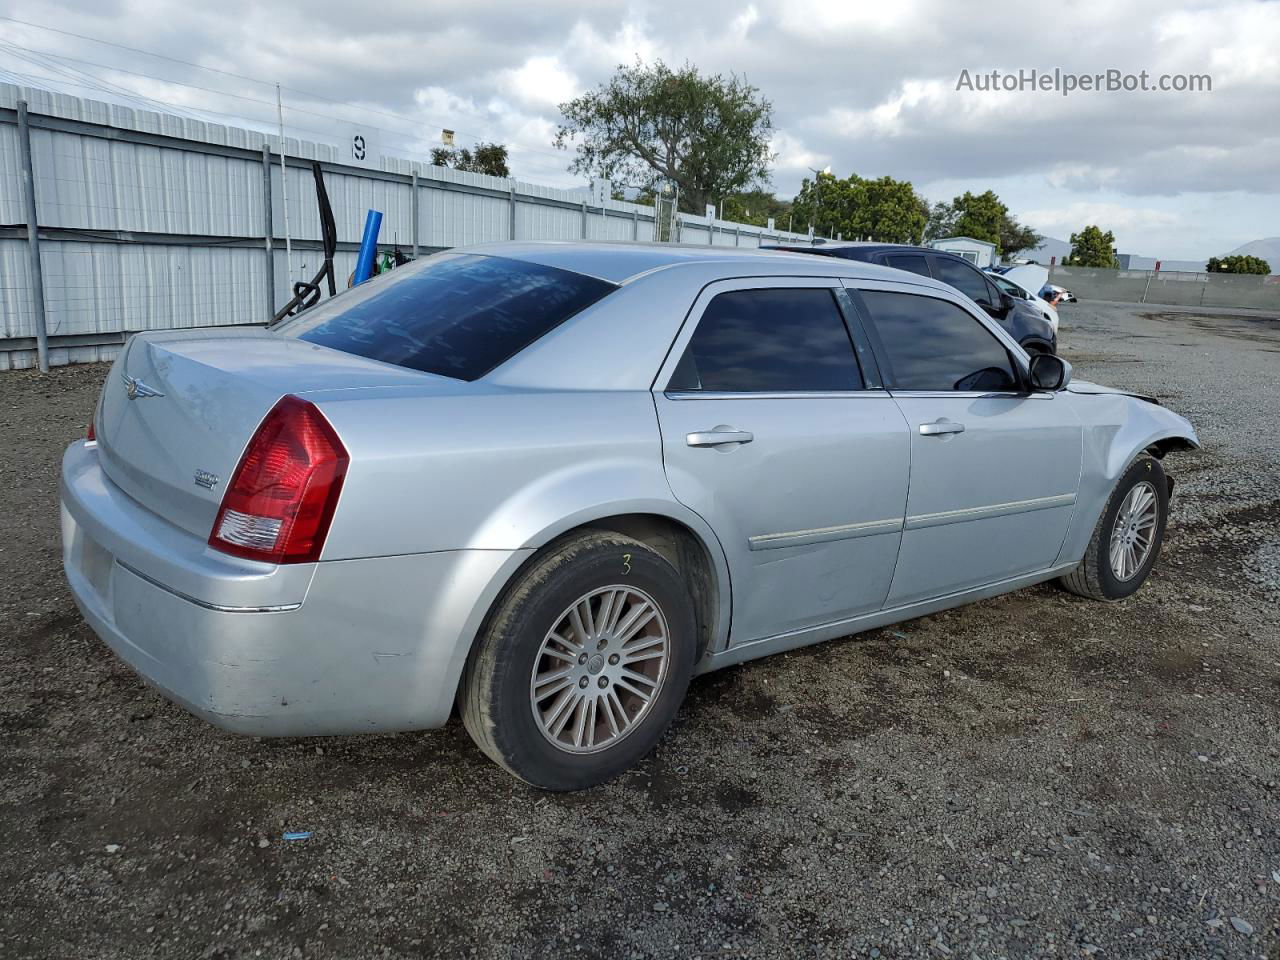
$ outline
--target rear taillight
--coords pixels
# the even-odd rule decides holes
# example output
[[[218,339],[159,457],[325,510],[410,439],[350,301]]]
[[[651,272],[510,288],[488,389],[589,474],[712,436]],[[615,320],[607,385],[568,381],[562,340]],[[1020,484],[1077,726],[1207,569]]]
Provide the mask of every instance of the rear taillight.
[[[292,395],[283,397],[267,415],[251,439],[226,490],[209,541],[219,551],[276,564],[318,561],[337,503],[350,458],[337,435],[316,406]]]
[[[96,440],[94,421],[94,416],[91,415],[86,432],[85,440],[91,442],[97,441]]]

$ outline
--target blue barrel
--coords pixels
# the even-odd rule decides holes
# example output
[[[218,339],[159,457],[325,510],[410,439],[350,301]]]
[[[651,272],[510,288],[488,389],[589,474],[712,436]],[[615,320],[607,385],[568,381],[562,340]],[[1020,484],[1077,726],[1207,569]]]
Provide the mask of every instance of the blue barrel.
[[[373,269],[376,258],[378,236],[383,215],[380,211],[368,210],[352,284],[357,285],[369,279],[373,273]]]

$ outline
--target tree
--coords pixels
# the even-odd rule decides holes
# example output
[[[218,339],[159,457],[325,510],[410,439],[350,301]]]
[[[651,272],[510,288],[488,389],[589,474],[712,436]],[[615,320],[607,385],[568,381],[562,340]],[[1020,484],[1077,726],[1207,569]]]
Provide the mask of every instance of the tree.
[[[923,201],[927,210],[926,219],[926,225],[923,237],[924,241],[930,241],[952,237],[957,235],[955,227],[957,216],[957,212],[952,204],[944,202],[936,202],[930,208],[927,201]]]
[[[663,179],[677,184],[681,210],[702,214],[706,205],[768,183],[771,162],[772,106],[755,88],[736,76],[703,76],[689,63],[674,72],[660,60],[649,66],[638,58],[633,66],[620,65],[612,78],[597,89],[558,106],[564,118],[553,143],[559,149],[577,148],[570,172],[616,180],[651,190]]]
[[[431,149],[431,161],[433,165],[450,167],[459,170],[499,177],[511,177],[508,165],[508,148],[503,144],[481,142],[476,144],[473,149],[440,147]]]
[[[952,205],[956,216],[953,226],[956,236],[964,236],[994,244],[1000,253],[1001,228],[1008,215],[1008,210],[993,191],[989,190],[977,195],[967,191],[962,196],[954,198]]]
[[[1001,223],[999,249],[1004,256],[1011,256],[1024,250],[1034,249],[1040,245],[1044,237],[1029,227],[1019,224],[1016,219],[1006,213]]]
[[[798,223],[813,224],[817,232],[830,236],[859,237],[881,242],[917,244],[921,242],[927,222],[926,209],[909,181],[899,181],[885,175],[877,179],[866,179],[854,174],[842,180],[831,174],[819,173],[813,181],[805,178],[792,206]]]
[[[1070,238],[1071,251],[1063,265],[1105,268],[1116,268],[1119,264],[1116,256],[1114,235],[1111,231],[1103,232],[1097,225],[1088,225],[1082,229],[1080,233],[1073,233]]]
[[[1250,255],[1234,255],[1221,258],[1215,257],[1209,259],[1206,268],[1208,272],[1214,272],[1240,274],[1269,275],[1271,271],[1270,265],[1266,260]]]
[[[771,191],[757,189],[732,195],[724,199],[721,214],[722,219],[760,226],[766,226],[769,219],[774,219],[776,229],[785,229],[788,217],[792,212],[792,202],[779,199]]]

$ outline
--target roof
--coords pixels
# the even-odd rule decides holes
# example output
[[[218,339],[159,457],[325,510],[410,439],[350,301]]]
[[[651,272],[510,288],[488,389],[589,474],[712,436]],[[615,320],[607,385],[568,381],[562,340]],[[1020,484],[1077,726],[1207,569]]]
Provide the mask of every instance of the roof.
[[[707,281],[745,275],[825,276],[903,281],[903,272],[871,263],[827,256],[796,255],[805,248],[789,250],[625,242],[619,243],[576,241],[505,241],[450,250],[511,258],[592,276],[621,285],[656,271],[681,267],[701,267],[707,271]],[[912,282],[950,289],[930,279],[912,275]],[[823,244],[824,250],[837,245]]]
[[[937,244],[949,243],[957,241],[966,241],[986,247],[992,250],[996,250],[996,244],[966,236],[956,236],[952,237],[942,238],[930,241],[930,245],[936,247]]]

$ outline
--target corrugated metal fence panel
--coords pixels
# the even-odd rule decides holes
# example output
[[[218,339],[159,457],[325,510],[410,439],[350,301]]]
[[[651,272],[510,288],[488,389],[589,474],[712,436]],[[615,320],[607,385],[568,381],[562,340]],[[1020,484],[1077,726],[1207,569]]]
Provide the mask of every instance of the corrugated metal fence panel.
[[[261,163],[233,158],[103,139],[95,137],[33,129],[31,138],[37,201],[42,226],[107,230],[120,230],[228,236],[260,236],[263,232]]]
[[[25,239],[0,239],[0,337],[23,337],[35,335],[30,293],[31,281],[28,245]]]
[[[21,188],[20,166],[21,167],[18,131],[16,125],[4,124],[0,126],[0,224],[25,223]]]
[[[53,336],[263,322],[270,311],[265,296],[267,263],[262,247],[218,245],[221,237],[257,242],[264,232],[262,145],[270,146],[275,305],[291,298],[291,281],[310,280],[321,264],[320,251],[298,247],[286,265],[284,199],[277,135],[0,83],[0,107],[12,109],[25,98],[29,113],[173,138],[175,143],[140,143],[91,133],[31,128],[37,203],[42,228],[140,234],[113,242],[93,236],[41,240],[48,332]],[[380,157],[381,173],[342,166],[336,146],[286,138],[290,238],[319,241],[320,229],[313,174],[296,159],[318,159],[338,167],[323,174],[341,243],[359,242],[368,209],[383,212],[380,243],[408,248],[413,241],[412,188],[407,180],[388,179],[386,175],[419,176],[418,244],[427,249],[510,239],[513,233],[511,195],[516,199],[514,236],[519,239],[653,240],[655,229],[653,207],[611,200],[582,212],[587,193],[464,172],[399,157]],[[7,338],[35,336],[26,239],[0,237],[0,335]],[[0,223],[23,224],[18,133],[14,123],[0,123]],[[111,357],[115,347],[51,348],[53,363]],[[755,245],[759,240],[750,227],[739,237],[734,224],[717,223],[713,243]],[[708,242],[706,221],[681,215],[683,243]],[[345,290],[356,254],[341,250],[334,259],[337,287]],[[0,350],[0,368],[30,365],[34,351]],[[251,156],[226,156],[201,144],[252,151]],[[146,238],[147,233],[170,234],[171,238]]]
[[[264,320],[265,259],[261,251],[243,248],[47,241],[41,243],[41,265],[46,277],[58,277],[58,283],[46,285],[46,321],[49,335],[148,330],[260,322]],[[29,321],[20,336],[34,336]]]

